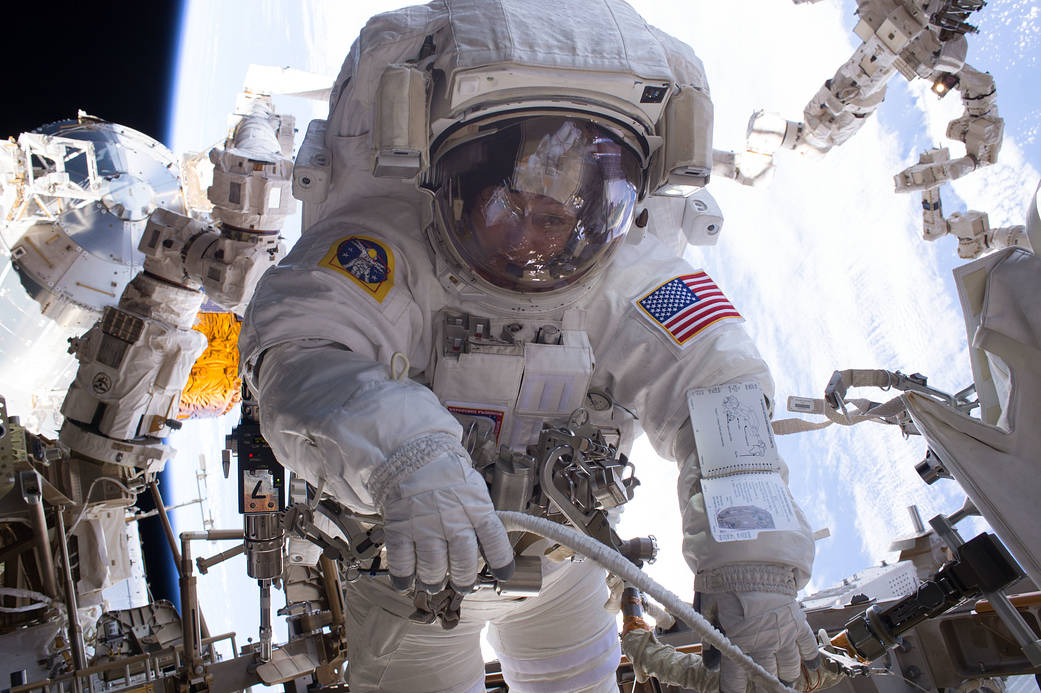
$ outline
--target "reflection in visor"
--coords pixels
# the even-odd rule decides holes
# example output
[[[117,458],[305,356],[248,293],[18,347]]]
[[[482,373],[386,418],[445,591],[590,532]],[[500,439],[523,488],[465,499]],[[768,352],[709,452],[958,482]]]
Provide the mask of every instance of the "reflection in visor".
[[[441,185],[437,194],[437,207],[446,235],[459,258],[484,279],[501,288],[530,292],[547,291],[567,286],[607,262],[632,222],[640,171],[635,155],[600,127],[588,121],[555,117],[540,117],[513,122],[484,137],[464,143],[441,157],[437,163]]]
[[[525,270],[532,272],[545,272],[554,259],[565,251],[573,230],[577,231],[578,221],[575,211],[549,197],[532,193],[515,192],[503,186],[494,186],[481,191],[479,198],[487,197],[487,202],[479,201],[470,217],[471,237],[471,253],[482,256],[485,269],[514,278],[522,276]]]

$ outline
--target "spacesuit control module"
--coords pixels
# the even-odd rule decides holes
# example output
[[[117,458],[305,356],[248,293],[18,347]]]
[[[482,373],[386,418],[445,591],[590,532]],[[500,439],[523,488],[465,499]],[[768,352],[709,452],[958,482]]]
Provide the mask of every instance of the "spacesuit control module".
[[[661,456],[679,462],[684,548],[704,613],[768,670],[791,682],[817,645],[793,597],[809,576],[814,547],[806,519],[791,498],[768,426],[772,379],[742,325],[742,316],[706,272],[692,268],[661,241],[689,224],[689,195],[702,195],[712,166],[712,105],[702,65],[689,47],[653,27],[621,1],[567,3],[567,17],[548,0],[445,0],[375,16],[361,31],[332,90],[329,119],[312,121],[294,167],[293,193],[304,202],[302,238],[278,267],[264,275],[246,313],[240,348],[246,376],[259,400],[263,435],[283,464],[358,515],[381,518],[389,579],[360,579],[346,586],[350,690],[483,691],[484,670],[477,641],[485,624],[511,690],[613,691],[619,650],[614,616],[603,608],[607,593],[603,570],[549,543],[503,529],[496,507],[559,518],[608,543],[618,543],[606,513],[630,498],[636,483],[626,456],[641,429]],[[464,597],[451,630],[413,620],[419,595],[434,596],[447,585]],[[527,597],[470,588],[489,573],[500,585],[527,583]],[[745,678],[722,661],[722,690],[745,691]],[[634,560],[649,556],[636,544]]]

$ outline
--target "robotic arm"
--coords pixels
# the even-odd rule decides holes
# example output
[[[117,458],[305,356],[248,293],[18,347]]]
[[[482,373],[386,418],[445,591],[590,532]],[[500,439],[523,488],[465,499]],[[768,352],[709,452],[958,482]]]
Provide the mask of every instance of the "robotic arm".
[[[251,106],[247,115],[237,116],[225,148],[211,150],[211,159],[217,163],[209,194],[217,227],[160,207],[149,218],[138,248],[146,255],[143,271],[130,282],[116,306],[107,308],[101,320],[82,338],[72,342],[81,367],[61,409],[66,418],[61,437],[63,444],[94,459],[160,469],[171,452],[161,440],[181,426],[177,419],[179,399],[192,365],[207,344],[202,334],[191,329],[202,303],[207,297],[231,310],[241,311],[253,292],[257,279],[284,253],[277,232],[293,204],[289,194],[292,161],[282,152],[292,149],[292,119],[281,119],[271,113],[269,98],[246,93],[241,99]]]
[[[965,110],[963,115],[948,124],[947,137],[965,143],[966,155],[953,160],[948,159],[947,150],[931,150],[923,155],[919,163],[906,169],[894,177],[896,191],[903,192],[918,190],[926,191],[963,176],[979,168],[996,162],[1003,138],[1004,120],[998,116],[995,81],[989,74],[980,72],[966,64],[957,73],[941,72],[936,74],[933,90],[941,98],[954,88],[960,92]]]
[[[966,50],[965,34],[977,29],[963,20],[985,4],[977,0],[933,0],[923,6],[914,3],[877,0],[860,0],[857,12],[860,19],[853,32],[862,40],[858,48],[806,105],[801,122],[789,121],[775,114],[759,111],[750,116],[745,151],[738,153],[715,151],[713,172],[746,185],[757,185],[768,179],[774,153],[783,148],[818,157],[851,138],[883,102],[888,81],[898,72],[910,81],[918,77],[932,81],[935,94],[942,97],[955,88],[960,91],[966,109],[963,116],[949,123],[948,137],[966,143],[966,156],[952,162],[923,162],[896,175],[896,190],[920,190],[954,179],[995,161],[1003,135],[1003,120],[996,115],[994,79],[964,63]]]
[[[975,210],[954,213],[946,218],[943,213],[939,185],[922,190],[923,224],[923,238],[933,241],[949,234],[958,238],[958,255],[964,259],[974,259],[991,250],[1016,246],[1031,249],[1031,241],[1025,225],[991,228],[988,213]],[[958,165],[948,160],[948,149],[931,149],[921,155],[919,169],[945,172],[947,164]],[[964,156],[960,161],[969,158]]]

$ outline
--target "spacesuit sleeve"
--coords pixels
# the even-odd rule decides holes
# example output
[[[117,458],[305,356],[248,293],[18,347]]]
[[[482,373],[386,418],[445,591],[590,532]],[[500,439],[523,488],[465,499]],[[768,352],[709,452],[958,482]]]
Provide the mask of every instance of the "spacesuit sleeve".
[[[415,440],[444,440],[446,446],[458,446],[462,427],[441,405],[432,391],[408,379],[391,379],[386,366],[328,341],[307,340],[280,344],[266,352],[258,381],[262,433],[280,461],[315,485],[323,484],[326,491],[357,512],[370,513],[378,512],[372,484],[374,472]]]
[[[799,529],[760,532],[756,538],[744,541],[718,542],[711,534],[702,484],[701,463],[689,422],[681,427],[676,445],[680,455],[677,490],[682,516],[684,558],[695,575],[695,589],[706,592],[773,591],[793,594],[807,583],[810,577],[814,553],[812,531],[802,509],[793,501],[793,508],[798,520]],[[782,459],[780,463],[780,476],[788,484],[788,468]],[[784,566],[786,570],[778,571],[774,566]]]
[[[335,221],[307,232],[278,267],[264,275],[248,308],[239,345],[244,376],[259,399],[263,435],[283,464],[313,484],[320,485],[357,512],[372,513],[378,510],[372,484],[374,472],[404,450],[413,450],[409,443],[417,440],[442,441],[445,446],[458,446],[462,429],[430,390],[406,378],[391,377],[392,362],[420,367],[429,349],[422,312],[412,298],[408,263],[398,248],[377,235]]]
[[[394,353],[406,354],[414,366],[421,368],[429,345],[422,337],[426,332],[422,312],[414,300],[410,287],[413,271],[405,252],[377,234],[342,220],[330,219],[308,230],[279,265],[263,275],[245,312],[239,347],[244,374],[249,378],[264,352],[282,343],[311,339],[323,340],[343,345],[354,352],[388,365]]]
[[[679,467],[678,490],[683,526],[683,555],[695,575],[697,589],[704,591],[754,591],[768,583],[784,582],[783,591],[793,593],[808,581],[814,554],[812,533],[802,510],[795,504],[798,529],[764,531],[752,540],[717,542],[710,531],[702,485],[702,474],[687,403],[688,390],[732,383],[758,383],[764,394],[772,400],[773,382],[767,367],[738,318],[721,320],[681,344],[639,304],[673,277],[683,277],[695,271],[682,260],[660,251],[631,264],[619,262],[611,303],[597,311],[612,317],[604,323],[597,369],[607,374],[605,384],[618,402],[637,411],[644,431],[658,454],[676,461]],[[787,484],[787,466],[781,461],[780,475]]]

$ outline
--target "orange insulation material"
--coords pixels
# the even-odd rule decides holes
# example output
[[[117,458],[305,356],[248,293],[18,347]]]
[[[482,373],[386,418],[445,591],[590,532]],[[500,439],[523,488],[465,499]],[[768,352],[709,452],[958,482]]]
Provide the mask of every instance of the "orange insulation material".
[[[213,418],[228,412],[241,401],[241,381],[238,376],[238,355],[237,344],[242,323],[233,313],[200,313],[194,329],[203,333],[208,341],[208,347],[193,365],[187,384],[182,392],[178,419]]]
[[[622,634],[623,635],[633,630],[651,630],[650,626],[640,617],[636,616],[625,616],[623,619]]]

